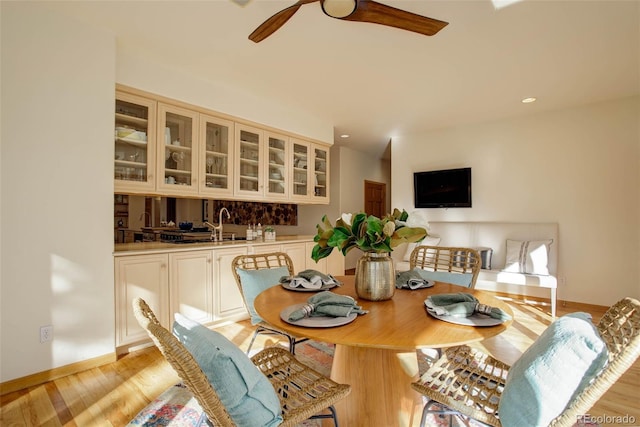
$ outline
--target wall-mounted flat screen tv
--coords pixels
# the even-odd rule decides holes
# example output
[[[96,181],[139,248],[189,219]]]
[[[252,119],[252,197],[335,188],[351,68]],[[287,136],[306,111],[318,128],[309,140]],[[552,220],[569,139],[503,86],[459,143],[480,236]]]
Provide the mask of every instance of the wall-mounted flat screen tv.
[[[471,167],[465,168],[442,170],[418,172],[414,173],[414,202],[416,208],[438,208],[461,207],[472,207]]]

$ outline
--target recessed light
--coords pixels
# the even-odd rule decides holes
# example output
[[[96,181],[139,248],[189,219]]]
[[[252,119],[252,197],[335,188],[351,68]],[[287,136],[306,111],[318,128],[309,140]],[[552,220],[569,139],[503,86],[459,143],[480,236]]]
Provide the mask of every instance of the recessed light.
[[[343,134],[339,136],[342,138],[348,138],[351,136],[348,134]]]
[[[523,99],[522,98],[521,102],[526,104],[527,103],[532,103],[536,101],[538,99],[534,97],[528,97]]]

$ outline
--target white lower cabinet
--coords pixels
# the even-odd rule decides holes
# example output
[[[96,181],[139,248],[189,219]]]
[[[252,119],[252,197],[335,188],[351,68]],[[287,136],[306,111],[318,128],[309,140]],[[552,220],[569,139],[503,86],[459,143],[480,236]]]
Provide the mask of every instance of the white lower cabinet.
[[[275,244],[262,244],[256,245],[254,244],[250,246],[249,254],[265,254],[277,252],[282,252],[282,245],[274,243]]]
[[[173,313],[179,312],[192,319],[204,324],[212,324],[244,319],[248,317],[244,304],[231,270],[231,262],[234,257],[247,252],[246,246],[226,249],[193,251],[145,255],[123,256],[115,258],[116,319],[116,347],[119,352],[124,352],[125,348],[149,340],[148,333],[140,327],[133,313],[132,302],[134,298],[141,297],[147,302],[163,326],[170,329],[173,322]]]
[[[179,312],[193,320],[206,324],[214,321],[214,287],[213,254],[210,250],[169,253],[169,291],[170,313]],[[170,319],[171,325],[174,319]]]
[[[310,257],[314,242],[296,241],[279,243],[255,244],[220,248],[135,255],[123,255],[114,257],[116,312],[116,348],[119,353],[132,346],[149,340],[147,333],[139,325],[133,313],[132,302],[134,298],[141,297],[148,303],[162,325],[170,329],[173,322],[173,313],[179,312],[194,320],[207,325],[212,325],[249,318],[232,270],[232,260],[237,256],[252,253],[285,252],[292,258],[295,273],[309,268],[335,275],[344,275],[344,257],[338,252],[316,264]]]
[[[323,273],[335,276],[340,276],[344,275],[345,265],[344,257],[339,249],[334,249],[328,257],[321,259],[316,263],[311,256],[315,242],[306,242],[306,269],[314,269]]]
[[[162,325],[168,326],[170,320],[168,281],[168,254],[153,254],[149,255],[143,255],[120,257],[115,259],[116,307],[116,346],[136,343],[148,339],[147,333],[138,323],[133,313],[132,302],[137,297],[143,298],[151,308]]]
[[[341,276],[345,274],[345,258],[340,250],[334,249],[334,250],[329,257],[325,258],[327,262],[327,267],[326,273],[335,276]]]
[[[297,273],[306,269],[307,269],[306,247],[306,243],[291,243],[287,244],[283,244],[282,251],[288,254],[292,260],[294,269],[294,273]]]
[[[247,247],[237,247],[235,248],[229,248],[212,250],[215,263],[214,268],[214,278],[216,295],[214,295],[214,314],[216,321],[233,320],[249,317],[244,304],[243,299],[235,280],[232,269],[232,261],[236,256],[248,254]]]
[[[336,249],[332,252],[330,256],[322,259],[316,263],[311,257],[312,252],[315,242],[303,242],[293,242],[261,244],[254,244],[250,246],[249,253],[254,254],[262,254],[276,252],[284,252],[288,254],[292,260],[295,273],[308,269],[312,269],[327,274],[338,276],[344,275],[345,262],[344,257],[340,251]]]

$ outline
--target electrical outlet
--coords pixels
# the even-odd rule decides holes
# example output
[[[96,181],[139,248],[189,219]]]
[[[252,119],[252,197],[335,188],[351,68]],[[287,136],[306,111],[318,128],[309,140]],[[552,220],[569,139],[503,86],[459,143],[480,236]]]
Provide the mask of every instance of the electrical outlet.
[[[46,326],[41,326],[40,329],[40,343],[43,343],[52,341],[53,337],[53,327],[52,325],[48,325]]]

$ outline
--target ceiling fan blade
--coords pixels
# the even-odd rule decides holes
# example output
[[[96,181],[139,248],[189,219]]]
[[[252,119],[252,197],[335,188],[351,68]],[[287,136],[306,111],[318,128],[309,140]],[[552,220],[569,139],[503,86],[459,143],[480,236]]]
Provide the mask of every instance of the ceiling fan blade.
[[[429,36],[434,35],[449,23],[443,21],[419,15],[370,0],[357,0],[357,6],[354,12],[345,17],[336,19],[374,23],[393,27],[422,34]]]
[[[269,18],[259,26],[247,37],[254,42],[257,43],[263,40],[275,32],[291,18],[303,4],[315,2],[320,0],[299,0],[297,3],[278,12]]]

